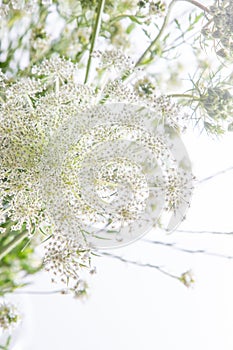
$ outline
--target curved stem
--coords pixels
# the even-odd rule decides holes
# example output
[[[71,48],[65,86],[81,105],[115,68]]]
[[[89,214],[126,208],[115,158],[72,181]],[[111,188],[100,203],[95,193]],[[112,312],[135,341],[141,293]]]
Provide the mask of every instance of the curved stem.
[[[162,35],[168,23],[171,12],[173,5],[179,0],[174,0],[169,4],[167,13],[164,19],[164,21],[161,28],[159,32],[155,38],[144,52],[141,56],[136,63],[136,67],[140,65],[146,56],[152,49],[155,45]]]
[[[2,259],[11,251],[23,240],[28,237],[28,231],[26,230],[24,230],[16,236],[13,240],[6,245],[0,249],[0,260]]]
[[[132,15],[128,14],[121,14],[119,15],[118,15],[109,21],[110,24],[114,24],[112,23],[122,20],[120,19],[130,18],[128,19],[132,18]],[[141,24],[142,24],[138,19],[142,18],[143,20],[144,16],[137,16],[137,21],[135,18],[136,23]]]
[[[227,259],[232,260],[233,258],[233,256],[232,255],[228,255],[216,253],[214,252],[210,252],[204,249],[190,249],[177,246],[176,243],[170,243],[158,241],[156,241],[148,239],[143,239],[142,241],[146,243],[157,245],[161,245],[184,253],[193,254],[202,254],[215,257]]]
[[[103,256],[105,256],[116,259],[124,263],[129,263],[129,264],[141,267],[146,267],[156,269],[163,274],[178,280],[180,280],[180,277],[169,272],[163,269],[161,266],[155,265],[148,263],[143,263],[132,260],[131,260],[124,258],[121,256],[106,252],[100,251],[102,252],[98,252]]]
[[[91,35],[91,44],[90,48],[89,55],[86,72],[85,79],[84,83],[87,83],[89,75],[91,65],[92,55],[93,51],[95,46],[96,40],[99,34],[101,23],[101,19],[105,3],[105,0],[100,0],[99,3],[96,16],[96,22],[95,20],[93,31]]]
[[[197,7],[198,7],[204,11],[209,13],[210,12],[208,8],[197,1],[195,0],[177,0],[179,1],[183,1],[188,2],[192,4]]]

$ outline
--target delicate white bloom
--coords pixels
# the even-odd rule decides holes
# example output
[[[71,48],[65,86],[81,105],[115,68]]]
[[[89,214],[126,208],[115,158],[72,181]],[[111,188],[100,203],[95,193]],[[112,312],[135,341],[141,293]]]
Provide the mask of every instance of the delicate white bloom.
[[[1,199],[7,195],[12,196],[11,205],[8,211],[14,221],[18,221],[17,228],[25,221],[29,230],[32,223],[40,223],[43,218],[47,220],[45,208],[41,196],[38,185],[39,175],[39,167],[41,156],[52,132],[70,116],[77,114],[77,110],[82,110],[89,103],[93,100],[93,93],[90,88],[76,84],[72,76],[73,72],[76,71],[76,66],[70,62],[62,59],[56,59],[57,66],[55,66],[55,61],[53,57],[45,70],[45,62],[42,63],[41,70],[44,74],[47,73],[49,77],[46,81],[34,78],[22,78],[11,84],[2,73],[0,76],[0,87],[3,98],[0,104],[0,188]],[[46,89],[47,83],[50,78],[55,81],[53,85]],[[57,91],[56,78],[59,77],[59,88]],[[4,215],[4,210],[1,215]]]
[[[100,64],[100,68],[108,69],[112,70],[114,69],[119,73],[129,72],[133,70],[135,65],[131,58],[124,53],[124,52],[119,49],[111,49],[113,50],[102,51],[104,52],[98,51],[94,51],[92,55],[94,57],[99,59]]]
[[[192,270],[189,270],[185,272],[180,276],[180,281],[188,288],[192,287],[193,286],[195,282],[194,275]]]
[[[73,80],[73,79],[77,73],[78,67],[77,65],[68,60],[64,60],[57,55],[53,55],[50,59],[47,59],[43,60],[41,64],[37,66],[33,66],[32,73],[38,76],[46,76],[50,80],[53,82],[56,80],[63,83],[70,79]]]
[[[170,194],[169,201],[173,203],[168,207],[176,213],[177,209],[188,207],[191,193],[191,185],[187,192],[188,183],[193,180],[184,173],[180,181],[177,171],[177,161],[181,158],[188,168],[189,164],[187,156],[182,150],[182,143],[179,144],[179,138],[173,133],[164,138],[164,121],[151,110],[141,105],[117,103],[113,104],[108,104],[90,107],[85,113],[80,113],[69,120],[54,134],[42,161],[41,184],[41,189],[51,215],[54,219],[56,230],[81,242],[83,234],[88,242],[99,247],[105,247],[128,243],[136,239],[156,224],[167,196],[166,191]],[[174,178],[168,177],[172,168],[174,173]],[[175,154],[178,147],[179,155]]]
[[[73,289],[74,298],[77,299],[82,299],[87,298],[88,294],[88,285],[86,281],[81,279],[75,284],[75,285]]]
[[[124,244],[135,240],[157,223],[163,209],[169,207],[175,215],[175,225],[179,222],[180,216],[189,204],[192,178],[178,171],[183,167],[190,172],[190,162],[179,135],[175,129],[176,119],[180,112],[178,107],[165,97],[152,94],[141,97],[133,86],[120,80],[111,81],[99,92],[95,93],[90,86],[77,83],[77,65],[56,55],[31,69],[36,77],[19,80],[13,83],[8,82],[1,75],[3,98],[0,107],[0,141],[0,193],[3,198],[7,195],[12,197],[8,211],[18,228],[25,222],[29,231],[35,225],[39,227],[50,226],[54,233],[83,247],[90,245],[105,247]],[[121,60],[126,60],[124,70],[131,65],[131,60],[118,53],[103,54],[106,65],[113,64],[119,69]]]
[[[89,248],[82,246],[76,241],[59,236],[53,236],[49,241],[45,248],[45,255],[44,260],[45,270],[52,272],[52,282],[61,282],[67,284],[72,284],[72,288],[78,289],[80,282],[80,271],[84,268],[89,271],[91,271],[90,259],[90,255]]]
[[[8,302],[2,301],[0,304],[0,329],[2,329],[4,331],[10,331],[17,326],[20,320],[20,316],[18,311],[16,307],[12,304]]]

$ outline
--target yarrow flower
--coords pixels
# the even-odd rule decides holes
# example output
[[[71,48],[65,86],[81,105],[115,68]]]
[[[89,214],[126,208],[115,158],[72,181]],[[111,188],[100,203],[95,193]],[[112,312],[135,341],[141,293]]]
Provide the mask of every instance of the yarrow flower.
[[[4,301],[0,303],[0,329],[2,329],[4,331],[10,331],[16,327],[19,323],[20,319],[20,316],[18,311],[16,307],[12,304]]]

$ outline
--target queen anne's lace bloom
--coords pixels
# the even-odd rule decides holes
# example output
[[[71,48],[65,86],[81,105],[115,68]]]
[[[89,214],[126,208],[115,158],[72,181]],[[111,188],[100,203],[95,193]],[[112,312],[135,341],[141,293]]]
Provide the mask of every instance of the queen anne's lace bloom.
[[[135,66],[133,60],[122,51],[118,49],[111,49],[113,50],[103,51],[94,51],[92,55],[94,58],[98,58],[100,68],[103,69],[108,69],[112,71],[114,69],[118,74],[118,76],[123,73],[128,73],[133,71]]]
[[[67,239],[61,236],[57,236],[51,238],[46,248],[44,260],[45,269],[53,274],[52,281],[55,282],[59,281],[66,284],[70,281],[74,281],[76,285],[80,279],[80,270],[84,268],[84,267],[90,271],[91,271],[90,258],[90,253],[81,246],[78,242],[71,239]]]
[[[70,278],[79,281],[78,268],[83,265],[88,266],[90,245],[101,247],[117,246],[131,242],[156,225],[164,209],[170,209],[172,217],[168,228],[173,230],[182,219],[188,206],[192,190],[192,176],[189,176],[190,164],[187,153],[176,130],[176,119],[180,112],[177,106],[168,98],[151,94],[144,96],[138,93],[134,86],[120,79],[109,81],[98,90],[77,82],[78,72],[76,64],[54,55],[50,60],[46,59],[38,66],[32,68],[33,77],[12,82],[8,81],[4,75],[0,75],[0,88],[2,99],[0,103],[0,198],[7,198],[7,206],[2,205],[2,220],[6,212],[16,223],[16,229],[26,222],[27,231],[34,230],[35,226],[53,233],[54,238],[47,250],[45,261],[47,268],[53,270],[63,282]],[[132,62],[121,53],[101,54],[103,63],[101,68],[106,69],[111,65],[122,71],[120,62],[125,62],[123,70],[132,69]]]

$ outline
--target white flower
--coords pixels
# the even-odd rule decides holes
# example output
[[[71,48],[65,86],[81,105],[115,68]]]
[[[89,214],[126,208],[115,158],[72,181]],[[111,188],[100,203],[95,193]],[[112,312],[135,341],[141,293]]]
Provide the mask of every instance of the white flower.
[[[53,236],[49,241],[45,248],[44,264],[46,270],[52,272],[52,282],[61,282],[65,284],[73,284],[72,288],[78,289],[78,286],[80,282],[80,271],[85,268],[86,270],[90,271],[92,270],[90,262],[90,253],[89,248],[85,247],[81,245],[76,241],[59,236]]]
[[[53,56],[32,69],[35,77],[9,82],[1,75],[2,93],[3,97],[0,107],[0,161],[0,191],[2,198],[10,196],[8,215],[17,222],[17,229],[25,222],[28,230],[48,226],[57,236],[69,239],[84,247],[89,245],[102,246],[121,245],[135,240],[157,223],[163,209],[167,207],[176,215],[189,206],[192,177],[187,176],[179,169],[183,167],[189,174],[190,164],[186,151],[174,126],[180,112],[178,107],[165,97],[152,94],[140,96],[134,86],[120,79],[109,81],[99,93],[89,86],[77,83],[77,65],[58,56]],[[131,60],[118,52],[107,53],[102,55],[107,66],[112,62],[119,70],[125,60],[124,70],[131,65]],[[176,216],[177,225],[181,216]]]
[[[92,55],[93,57],[98,58],[98,59],[100,63],[100,66],[101,70],[102,68],[111,70],[115,69],[118,73],[130,72],[134,70],[135,65],[132,59],[123,52],[122,50],[118,49],[110,49],[112,50],[100,51],[94,51]]]
[[[2,301],[0,304],[0,329],[2,329],[4,331],[8,330],[9,331],[10,331],[17,326],[20,320],[20,316],[18,311],[16,307],[12,304],[8,302]]]
[[[182,275],[180,277],[180,281],[188,288],[192,287],[193,286],[195,282],[194,275],[192,270],[187,270],[186,272],[182,273]]]
[[[78,68],[77,65],[68,60],[65,60],[61,58],[57,55],[53,55],[50,59],[47,59],[43,60],[41,64],[37,66],[33,66],[32,73],[38,76],[46,76],[49,80],[49,81],[53,82],[57,80],[62,83],[64,83],[68,81],[69,80],[73,80],[73,79],[77,73]]]

